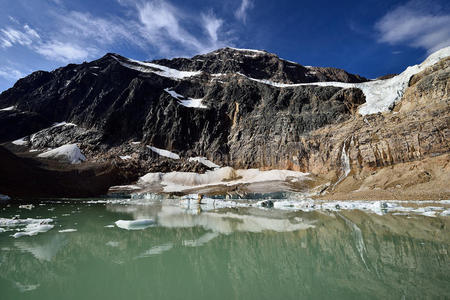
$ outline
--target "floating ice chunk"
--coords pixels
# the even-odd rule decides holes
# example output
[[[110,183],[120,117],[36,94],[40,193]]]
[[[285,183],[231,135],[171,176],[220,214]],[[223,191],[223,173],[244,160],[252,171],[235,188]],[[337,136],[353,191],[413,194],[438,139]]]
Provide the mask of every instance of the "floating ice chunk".
[[[5,229],[0,227],[0,233],[7,231]]]
[[[25,145],[29,142],[25,140],[25,137],[12,141],[13,144],[18,145]]]
[[[75,232],[78,230],[76,229],[63,229],[65,230],[60,230],[57,232],[64,233],[68,233]]]
[[[39,233],[43,233],[48,231],[54,227],[54,225],[46,224],[30,224],[25,227],[24,231],[18,232],[11,236],[15,237],[13,238],[18,238],[24,236],[33,236],[38,234]]]
[[[14,218],[10,219],[6,218],[0,218],[0,227],[11,227],[28,225],[33,224],[45,224],[53,222],[53,219],[49,218],[45,219],[35,219],[31,218],[23,219]]]
[[[181,71],[164,66],[153,63],[139,61],[131,59],[125,58],[125,61],[124,61],[114,56],[112,57],[119,62],[122,66],[142,72],[147,73],[152,73],[156,74],[160,76],[166,77],[178,80],[178,79],[182,79],[198,75],[202,73],[201,71]]]
[[[81,162],[86,160],[86,157],[82,154],[80,150],[76,144],[67,144],[62,146],[46,152],[39,154],[38,157],[49,158],[61,158],[61,157],[66,159],[72,164],[76,164],[81,163]]]
[[[0,110],[1,111],[10,111],[15,110],[15,106],[11,106],[1,109]]]
[[[130,230],[141,230],[155,225],[155,224],[154,220],[150,219],[141,219],[139,220],[119,220],[115,222],[116,226],[123,229]]]
[[[123,156],[118,156],[123,160],[128,160],[132,158],[130,155],[127,155]]]
[[[189,158],[190,163],[191,162],[193,161],[201,163],[206,166],[210,168],[220,168],[220,166],[207,159],[206,157],[193,157]]]
[[[26,205],[19,205],[19,208],[22,209],[26,209],[30,210],[34,208],[35,206],[32,204],[28,204]]]
[[[180,157],[179,155],[174,153],[167,150],[162,149],[151,146],[146,146],[154,152],[162,156],[174,159],[180,159]]]
[[[108,228],[114,228],[115,226],[111,224],[112,225],[106,225],[103,227]]]

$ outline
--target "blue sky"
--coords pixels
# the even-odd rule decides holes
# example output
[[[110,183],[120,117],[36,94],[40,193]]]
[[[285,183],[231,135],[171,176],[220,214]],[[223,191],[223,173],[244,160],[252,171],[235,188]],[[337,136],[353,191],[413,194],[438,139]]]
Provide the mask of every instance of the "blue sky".
[[[304,65],[336,67],[371,78],[391,73],[401,72],[406,66],[420,62],[431,52],[450,45],[450,1],[444,0],[382,1],[378,0],[346,1],[229,0],[225,1],[207,0],[35,0],[0,0],[0,91],[10,88],[17,79],[37,70],[51,70],[66,64],[92,60],[102,56],[108,52],[115,52],[134,59],[146,60],[164,57],[191,56],[226,46],[267,50],[287,59]]]

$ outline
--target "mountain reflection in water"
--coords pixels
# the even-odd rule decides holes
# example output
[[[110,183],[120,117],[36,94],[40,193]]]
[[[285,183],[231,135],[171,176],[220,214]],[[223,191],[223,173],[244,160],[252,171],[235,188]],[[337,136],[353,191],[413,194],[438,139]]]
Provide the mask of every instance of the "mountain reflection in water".
[[[450,266],[448,256],[450,241],[448,217],[430,217],[419,215],[378,215],[355,210],[347,211],[318,211],[308,212],[240,207],[204,210],[198,205],[181,206],[175,201],[150,201],[146,204],[85,203],[64,201],[58,204],[48,202],[29,211],[19,210],[18,205],[2,206],[0,217],[7,218],[20,214],[20,218],[54,218],[55,228],[47,232],[15,239],[10,236],[16,232],[12,227],[0,234],[0,287],[2,299],[48,299],[52,298],[71,299],[149,299],[296,299],[403,298],[446,297],[450,295]],[[153,219],[157,225],[141,230],[127,230],[112,226],[116,220]],[[77,232],[61,233],[57,230],[76,227]]]

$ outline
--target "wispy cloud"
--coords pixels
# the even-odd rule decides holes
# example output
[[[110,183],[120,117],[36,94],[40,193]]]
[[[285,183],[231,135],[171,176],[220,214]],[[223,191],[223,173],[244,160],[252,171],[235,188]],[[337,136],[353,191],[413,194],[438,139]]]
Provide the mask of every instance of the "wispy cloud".
[[[25,46],[31,45],[35,40],[39,40],[40,38],[39,34],[35,30],[31,28],[26,24],[22,27],[24,28],[16,29],[9,27],[4,29],[0,29],[0,39],[1,47],[6,48],[11,47],[16,44],[20,45]]]
[[[98,51],[94,48],[83,48],[75,44],[61,42],[59,41],[48,41],[50,42],[43,43],[35,47],[36,52],[44,56],[50,60],[54,60],[62,62],[70,62],[83,60],[87,58]]]
[[[212,10],[197,13],[184,11],[165,0],[116,0],[123,8],[121,15],[109,15],[101,17],[85,12],[67,10],[64,5],[54,6],[54,10],[50,9],[45,13],[49,21],[38,30],[26,24],[22,25],[11,15],[9,19],[10,25],[0,29],[0,48],[9,48],[15,46],[25,47],[51,61],[66,62],[77,62],[88,59],[122,46],[138,48],[152,56],[187,56],[207,52],[230,44],[230,33],[224,29],[224,21],[216,16]],[[245,11],[249,4],[244,4]]]
[[[0,77],[2,77],[8,80],[16,80],[25,76],[22,72],[16,69],[9,67],[0,67]]]
[[[379,41],[394,45],[405,44],[419,48],[424,48],[429,52],[433,52],[439,49],[450,45],[450,14],[446,14],[433,10],[430,1],[411,1],[403,5],[397,7],[385,15],[376,23],[375,27],[380,34]]]
[[[246,22],[248,10],[252,8],[253,7],[253,3],[252,0],[242,0],[241,4],[234,14],[237,19],[240,20],[245,23]]]
[[[225,40],[221,40],[219,36],[223,21],[215,16],[212,12],[201,14],[201,17],[183,12],[168,2],[164,1],[151,1],[141,5],[136,6],[139,20],[142,25],[141,33],[147,40],[151,44],[158,47],[162,54],[170,54],[178,48],[185,49],[187,53],[200,53],[212,50],[225,44]],[[196,27],[202,27],[207,34],[205,37],[199,34],[194,34],[186,29],[186,24],[190,24]]]

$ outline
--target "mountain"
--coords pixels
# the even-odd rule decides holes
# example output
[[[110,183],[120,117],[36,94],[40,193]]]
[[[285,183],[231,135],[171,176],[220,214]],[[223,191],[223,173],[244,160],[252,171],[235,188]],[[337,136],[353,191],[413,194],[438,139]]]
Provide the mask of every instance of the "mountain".
[[[273,54],[258,50],[225,48],[189,58],[179,58],[140,62],[110,53],[97,60],[79,65],[71,64],[50,72],[38,71],[20,80],[11,88],[0,95],[0,140],[6,148],[20,155],[41,154],[48,149],[76,143],[87,158],[87,163],[112,164],[140,176],[148,172],[190,171],[203,172],[215,165],[230,166],[236,169],[260,168],[265,169],[286,169],[312,173],[329,182],[341,182],[350,171],[353,176],[375,169],[448,154],[449,88],[449,48],[445,48],[430,56],[423,64],[409,68],[399,75],[374,81],[334,68],[308,67],[282,59]]]

